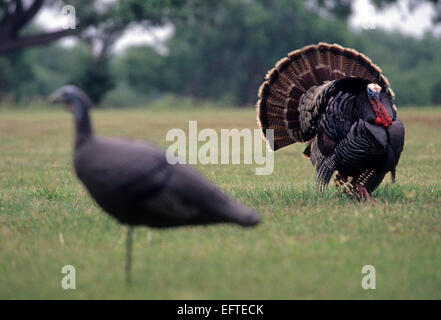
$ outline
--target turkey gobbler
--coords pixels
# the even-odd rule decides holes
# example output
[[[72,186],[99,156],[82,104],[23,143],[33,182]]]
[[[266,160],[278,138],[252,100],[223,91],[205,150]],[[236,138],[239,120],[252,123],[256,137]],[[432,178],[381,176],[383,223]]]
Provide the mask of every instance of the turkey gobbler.
[[[322,190],[327,186],[336,171],[335,184],[345,193],[363,200],[369,199],[369,195],[379,186],[386,174],[390,171],[394,182],[396,169],[404,144],[404,126],[397,116],[397,110],[393,103],[394,94],[380,68],[364,55],[352,49],[345,48],[337,44],[318,43],[292,52],[278,62],[274,68],[267,73],[266,80],[259,89],[257,107],[258,123],[265,136],[268,129],[274,129],[274,151],[293,143],[308,142],[303,154],[309,158],[316,170],[317,189]]]

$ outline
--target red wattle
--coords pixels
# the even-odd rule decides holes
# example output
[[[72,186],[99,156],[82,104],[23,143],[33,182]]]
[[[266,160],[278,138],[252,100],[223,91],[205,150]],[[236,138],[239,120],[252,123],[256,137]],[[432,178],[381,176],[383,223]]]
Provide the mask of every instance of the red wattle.
[[[376,100],[377,99],[372,99],[368,100],[370,101],[372,108],[376,116],[375,123],[376,125],[380,125],[386,128],[390,125],[392,124],[392,120],[381,102]]]

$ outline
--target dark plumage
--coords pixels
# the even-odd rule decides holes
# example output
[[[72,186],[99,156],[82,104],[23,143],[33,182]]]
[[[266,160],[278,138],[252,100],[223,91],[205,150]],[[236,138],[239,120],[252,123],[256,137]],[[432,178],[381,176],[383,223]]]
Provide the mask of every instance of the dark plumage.
[[[132,227],[142,225],[157,228],[164,228],[188,225],[203,225],[219,223],[234,223],[245,227],[256,225],[260,219],[255,211],[242,205],[226,195],[190,166],[181,164],[171,165],[167,162],[165,150],[148,142],[99,137],[94,135],[88,112],[91,103],[87,96],[76,86],[66,86],[59,89],[49,98],[53,101],[63,102],[74,113],[76,132],[74,151],[74,167],[78,177],[98,204],[109,214],[121,223],[129,226],[127,249],[127,276],[129,276]]]
[[[404,127],[396,114],[396,109],[392,102],[394,96],[386,78],[381,74],[381,70],[366,57],[354,50],[324,43],[320,43],[290,53],[287,58],[283,58],[268,74],[259,91],[259,100],[257,104],[258,122],[265,135],[267,129],[274,129],[274,150],[296,142],[309,142],[303,154],[308,157],[316,168],[318,190],[326,187],[337,170],[336,185],[342,188],[343,192],[366,200],[382,181],[387,172],[391,172],[394,180],[395,172],[404,144]]]

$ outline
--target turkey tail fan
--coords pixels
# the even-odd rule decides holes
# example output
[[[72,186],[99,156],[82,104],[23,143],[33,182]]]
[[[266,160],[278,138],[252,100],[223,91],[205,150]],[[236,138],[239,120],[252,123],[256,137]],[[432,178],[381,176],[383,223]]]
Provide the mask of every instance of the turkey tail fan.
[[[290,53],[279,61],[267,74],[258,92],[257,113],[257,122],[266,138],[266,130],[270,129],[274,130],[274,151],[295,142],[304,142],[309,140],[310,136],[302,132],[299,117],[300,113],[298,109],[300,99],[311,87],[321,85],[326,82],[347,77],[361,78],[381,85],[393,99],[394,95],[385,76],[381,74],[381,69],[372,62],[369,58],[353,49],[345,48],[337,44],[320,43],[316,45],[310,45]]]

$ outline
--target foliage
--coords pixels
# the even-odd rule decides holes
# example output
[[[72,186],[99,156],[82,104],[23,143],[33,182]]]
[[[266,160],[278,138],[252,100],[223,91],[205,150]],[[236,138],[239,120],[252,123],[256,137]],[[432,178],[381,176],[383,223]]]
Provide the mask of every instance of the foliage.
[[[86,88],[87,93],[88,95],[94,103],[98,103],[110,89],[114,88],[115,82],[111,71],[106,60],[97,62],[93,59],[86,62],[82,69],[79,69],[76,73],[71,82],[81,88]]]
[[[120,59],[116,59],[114,68],[116,73],[120,76],[122,80],[130,84],[130,86],[139,92],[147,93],[151,93],[160,88],[166,88],[168,84],[163,74],[169,71],[166,65],[166,59],[160,55],[151,47],[134,47],[129,49],[125,52],[124,57]]]
[[[25,94],[23,84],[27,84],[34,83],[35,78],[30,65],[26,59],[24,52],[17,53],[10,53],[0,56],[0,97],[2,100],[5,96],[14,92],[13,97],[11,97],[15,100],[17,100]]]
[[[441,40],[427,34],[422,40],[395,33],[386,33],[379,30],[350,33],[344,21],[329,17],[325,18],[306,8],[301,1],[287,0],[272,2],[260,0],[252,1],[221,1],[209,8],[203,7],[198,9],[197,19],[193,19],[194,12],[188,13],[188,17],[176,23],[175,34],[168,44],[170,55],[162,56],[149,47],[141,47],[128,49],[124,56],[119,58],[120,72],[132,87],[141,92],[162,91],[204,98],[219,99],[237,104],[255,104],[258,87],[263,80],[266,71],[273,67],[275,63],[289,52],[305,45],[322,41],[339,43],[345,46],[353,47],[366,54],[383,69],[396,93],[397,98],[396,102],[400,105],[429,105],[439,103],[441,74]]]
[[[376,63],[382,67],[384,73],[388,78],[396,94],[396,103],[404,105],[431,105],[440,103],[439,99],[441,88],[441,40],[430,35],[426,35],[422,40],[404,36],[398,33],[394,33],[390,34],[379,31],[368,31],[359,34],[362,51],[366,54]]]
[[[44,48],[40,47],[23,51],[7,53],[0,56],[0,97],[12,94],[16,101],[36,96],[41,96],[45,97],[58,87],[71,82],[75,78],[77,74],[85,70],[84,66],[88,58],[88,51],[84,46],[78,45],[71,49],[61,47],[54,44]]]
[[[0,53],[7,53],[12,51],[49,43],[63,37],[75,35],[85,42],[89,47],[89,60],[73,78],[73,83],[81,85],[95,102],[99,102],[106,92],[115,86],[109,61],[113,44],[123,33],[129,27],[134,24],[142,24],[148,27],[154,25],[161,24],[174,14],[174,9],[179,7],[185,2],[178,0],[161,0],[145,1],[141,0],[107,1],[96,0],[92,1],[68,0],[34,0],[25,2],[21,0],[13,1],[0,1]],[[44,31],[32,27],[32,21],[39,11],[44,8],[50,8],[61,11],[62,5],[70,5],[75,8],[76,28]],[[28,76],[23,79],[15,77],[21,82],[32,79]],[[15,97],[20,96],[20,92],[14,92]],[[7,90],[5,86],[2,91]]]
[[[262,0],[244,1],[225,0],[198,9],[199,17],[193,20],[193,13],[188,13],[188,18],[175,23],[175,36],[168,43],[170,54],[164,58],[162,72],[156,72],[157,79],[153,84],[159,90],[166,90],[185,95],[215,99],[224,98],[238,104],[251,104],[255,102],[257,89],[266,72],[274,63],[288,52],[309,43],[324,41],[344,43],[348,35],[344,21],[325,19],[306,9],[299,0],[266,1]],[[136,61],[133,56],[136,54],[128,50],[125,65],[139,65],[140,49],[134,49],[138,52]],[[145,57],[143,69],[148,68],[147,59],[153,60],[154,69],[162,66],[158,62],[159,56],[150,54]],[[136,81],[129,78],[131,85],[136,85]]]
[[[68,3],[75,5],[81,29],[81,40],[73,49],[53,45],[4,54],[0,58],[0,99],[12,98],[16,101],[35,96],[44,96],[61,85],[71,83],[79,85],[99,104],[103,100],[113,105],[123,106],[125,96],[127,105],[133,104],[140,105],[134,95],[154,97],[170,93],[202,99],[210,99],[237,105],[251,105],[256,102],[257,90],[267,71],[281,58],[289,52],[305,45],[322,41],[339,43],[345,46],[352,47],[366,54],[385,71],[397,96],[396,105],[428,105],[439,104],[441,100],[441,40],[428,34],[422,39],[377,30],[353,32],[348,29],[346,21],[349,3],[345,0],[304,2],[299,0],[228,0],[210,1],[190,0],[146,1],[134,0],[110,2],[108,7],[99,10],[95,7],[99,1],[83,2],[67,1],[53,1],[57,5]],[[135,24],[142,24],[146,29],[163,24],[173,24],[174,34],[165,44],[169,52],[157,52],[154,48],[146,46],[128,48],[123,54],[112,55],[112,49],[115,42],[124,30]],[[379,1],[379,5],[386,5],[392,1]]]

